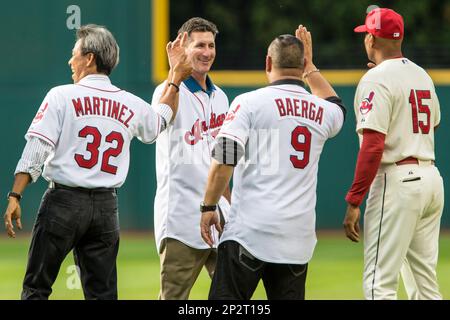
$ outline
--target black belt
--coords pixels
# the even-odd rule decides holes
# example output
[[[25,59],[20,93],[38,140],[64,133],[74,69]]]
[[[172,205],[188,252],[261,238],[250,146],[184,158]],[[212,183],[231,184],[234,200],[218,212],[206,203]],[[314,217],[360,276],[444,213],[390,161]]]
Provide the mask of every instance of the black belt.
[[[86,193],[102,193],[111,192],[116,193],[116,188],[103,188],[105,187],[98,188],[94,188],[74,187],[68,186],[53,182],[51,182],[50,181],[49,188],[56,189],[63,189],[75,191],[80,191]]]

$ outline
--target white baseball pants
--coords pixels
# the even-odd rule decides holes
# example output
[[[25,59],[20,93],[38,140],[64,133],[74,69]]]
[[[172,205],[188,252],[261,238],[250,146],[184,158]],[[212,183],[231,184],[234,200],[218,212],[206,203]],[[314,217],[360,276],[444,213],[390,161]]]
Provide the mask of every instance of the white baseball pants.
[[[438,245],[440,226],[440,221],[444,204],[444,196],[443,181],[438,170],[431,161],[419,161],[419,164],[391,165],[382,165],[373,181],[367,201],[364,217],[364,263],[363,286],[365,299],[396,299],[398,286],[399,275],[401,274],[409,299],[429,300],[434,299],[442,299],[437,282],[436,269],[438,257]]]

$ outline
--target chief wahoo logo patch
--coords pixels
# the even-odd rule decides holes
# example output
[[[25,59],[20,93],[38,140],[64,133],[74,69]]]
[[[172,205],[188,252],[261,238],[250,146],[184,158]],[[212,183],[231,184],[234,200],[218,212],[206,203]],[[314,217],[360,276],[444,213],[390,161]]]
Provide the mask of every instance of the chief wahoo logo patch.
[[[46,103],[45,106],[40,109],[37,113],[34,119],[33,120],[33,124],[37,123],[38,122],[43,118],[46,111],[48,107],[48,103]]]
[[[372,110],[373,105],[372,101],[375,94],[375,93],[376,92],[372,91],[367,98],[364,98],[360,106],[360,113],[363,115],[365,115]]]

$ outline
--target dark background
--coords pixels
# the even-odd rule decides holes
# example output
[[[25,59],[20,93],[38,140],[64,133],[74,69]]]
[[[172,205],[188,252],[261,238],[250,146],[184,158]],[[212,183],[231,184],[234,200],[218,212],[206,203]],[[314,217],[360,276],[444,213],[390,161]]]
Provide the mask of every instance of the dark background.
[[[366,59],[363,53],[363,35],[352,32],[353,28],[364,23],[366,9],[371,5],[392,8],[403,15],[405,23],[405,31],[404,52],[407,57],[426,68],[435,68],[450,67],[450,0],[433,0],[359,1],[350,0],[330,1],[267,0],[192,0],[190,1],[170,1],[171,20],[170,25],[171,37],[175,36],[178,29],[188,17],[200,16],[212,21],[218,26],[220,34],[217,39],[217,45],[220,52],[216,60],[215,69],[244,69],[259,70],[264,62],[267,46],[277,35],[289,33],[293,34],[297,24],[304,24],[312,33],[317,65],[329,69],[365,68]]]

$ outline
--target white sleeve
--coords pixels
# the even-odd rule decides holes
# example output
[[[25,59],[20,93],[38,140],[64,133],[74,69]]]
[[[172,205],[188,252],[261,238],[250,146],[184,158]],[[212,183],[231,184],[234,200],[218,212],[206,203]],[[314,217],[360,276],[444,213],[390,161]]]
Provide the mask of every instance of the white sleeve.
[[[153,143],[161,132],[164,125],[165,120],[162,116],[155,112],[155,109],[150,106],[149,104],[144,102],[142,109],[141,107],[142,113],[139,118],[137,128],[137,132],[136,137],[144,143],[148,144]]]
[[[144,109],[143,113],[139,122],[138,129],[137,138],[144,143],[148,143],[147,144],[155,142],[160,133],[165,130],[168,126],[173,115],[173,111],[168,105],[159,103],[165,83],[161,83],[155,90],[152,97],[152,102],[151,106],[146,103]]]
[[[26,134],[27,139],[32,136],[40,138],[55,146],[57,145],[62,128],[63,116],[62,112],[66,109],[62,104],[65,102],[59,101],[57,91],[53,89],[48,92],[41,105]]]
[[[226,118],[222,127],[221,128],[217,138],[222,137],[235,141],[244,149],[250,134],[251,118],[250,105],[248,105],[246,100],[242,96],[238,96],[232,103],[229,110]]]
[[[332,113],[332,123],[331,132],[329,136],[331,138],[335,137],[340,131],[342,129],[344,122],[344,115],[340,108],[338,106],[336,109],[335,107]]]
[[[157,113],[163,117],[167,124],[168,125],[173,116],[173,112],[171,108],[168,105],[159,103],[160,100],[163,92],[163,90],[165,87],[166,81],[165,81],[156,88],[153,94],[152,98],[152,102],[151,104],[155,111]]]
[[[161,103],[157,103],[159,104],[152,104],[152,107],[155,112],[156,113],[164,119],[161,120],[164,120],[161,126],[161,131],[165,130],[165,129],[172,118],[173,114],[172,108],[168,105]]]
[[[45,162],[54,149],[53,145],[49,143],[44,139],[39,138],[34,136],[30,136],[28,140],[26,145],[23,151],[21,158],[18,163],[14,174],[21,173],[27,173],[31,176],[32,182],[36,182],[40,175],[42,171],[42,167]]]
[[[434,127],[438,126],[440,124],[441,118],[440,105],[439,100],[436,93],[435,89],[433,88],[431,97],[432,99],[432,105],[434,113]]]
[[[356,131],[361,134],[363,129],[369,129],[377,131],[386,135],[389,129],[392,107],[392,99],[389,90],[383,85],[379,83],[368,81],[364,81],[359,84],[355,96],[355,100],[354,104],[357,123]]]
[[[330,115],[329,138],[333,138],[339,133],[343,126],[345,119],[346,113],[346,109],[342,101],[342,99],[336,96],[337,97],[331,97],[324,99],[330,103],[326,107],[330,109],[329,112]]]

